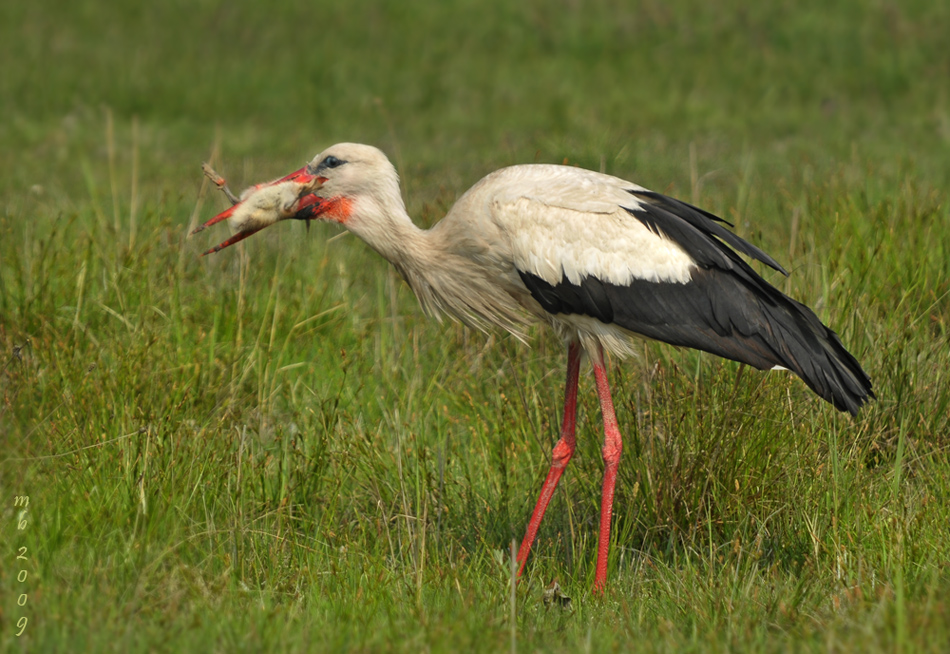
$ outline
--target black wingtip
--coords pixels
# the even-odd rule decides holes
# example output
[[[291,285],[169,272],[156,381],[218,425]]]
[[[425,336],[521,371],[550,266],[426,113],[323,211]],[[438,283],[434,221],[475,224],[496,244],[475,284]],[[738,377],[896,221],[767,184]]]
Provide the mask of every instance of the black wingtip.
[[[674,240],[680,241],[675,234],[677,230],[671,221],[679,219],[708,237],[712,236],[741,253],[765,264],[788,277],[788,271],[764,251],[741,238],[718,223],[723,223],[732,227],[731,223],[702,209],[685,202],[651,191],[630,189],[626,191],[643,202],[643,211],[634,208],[626,210],[642,220],[647,213],[646,221],[654,222],[656,226],[665,231]],[[686,243],[679,243],[685,247]]]

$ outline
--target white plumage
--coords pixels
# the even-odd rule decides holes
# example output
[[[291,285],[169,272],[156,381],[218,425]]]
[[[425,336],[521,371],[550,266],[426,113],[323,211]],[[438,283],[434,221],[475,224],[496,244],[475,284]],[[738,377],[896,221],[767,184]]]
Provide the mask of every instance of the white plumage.
[[[546,507],[575,448],[576,392],[582,351],[590,356],[603,415],[605,468],[595,586],[602,589],[606,581],[608,546],[614,487],[622,445],[607,381],[604,353],[629,354],[631,337],[644,337],[703,350],[764,369],[785,368],[799,375],[818,395],[853,414],[873,396],[870,379],[832,331],[821,323],[811,310],[772,287],[738,255],[743,254],[785,273],[771,257],[722,227],[720,219],[700,209],[612,176],[571,167],[546,165],[511,166],[488,175],[460,198],[444,219],[427,231],[417,228],[406,213],[395,170],[381,150],[362,144],[337,144],[318,155],[305,167],[271,185],[261,185],[238,205],[196,230],[239,212],[241,233],[210,251],[217,251],[264,226],[288,218],[335,221],[356,234],[397,268],[431,316],[447,315],[479,328],[499,327],[523,338],[525,327],[538,319],[551,325],[568,343],[568,366],[564,418],[550,469],[518,555],[522,569]]]
[[[626,189],[647,190],[614,177],[582,169],[551,165],[522,165],[502,169],[488,176],[464,195],[446,218],[451,221],[471,214],[468,198],[472,195],[472,205],[486,205],[493,221],[509,238],[511,246],[511,260],[517,268],[534,274],[554,285],[565,278],[578,285],[584,277],[591,276],[616,284],[627,284],[633,279],[685,282],[690,278],[689,270],[695,263],[686,251],[674,242],[651,231],[621,207],[639,207],[641,202],[630,195]]]

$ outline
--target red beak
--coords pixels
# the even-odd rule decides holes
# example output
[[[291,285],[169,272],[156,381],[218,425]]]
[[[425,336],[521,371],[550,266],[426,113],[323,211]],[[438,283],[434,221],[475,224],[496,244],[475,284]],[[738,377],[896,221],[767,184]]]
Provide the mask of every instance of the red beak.
[[[252,186],[250,190],[252,194],[260,189],[292,181],[304,185],[309,184],[315,180],[323,181],[321,179],[307,172],[306,166],[276,180]],[[301,196],[296,206],[296,211],[293,218],[310,220],[320,212],[316,209],[325,201],[312,193]],[[262,227],[254,227],[238,232],[220,244],[203,253],[202,256],[216,252],[241,241],[264,228]],[[189,235],[193,235],[202,231],[206,228],[231,217],[244,204],[242,200],[194,229]],[[250,193],[247,197],[251,197]]]
[[[299,180],[306,177],[306,181],[312,180],[313,176],[307,174],[307,168],[306,166],[283,177],[273,181],[252,186],[251,188],[255,190],[268,186],[272,186],[283,182]],[[230,217],[241,203],[237,203],[228,209],[218,214],[203,224],[195,228],[189,235],[193,235],[202,231],[206,228]],[[222,178],[221,184],[225,184]]]

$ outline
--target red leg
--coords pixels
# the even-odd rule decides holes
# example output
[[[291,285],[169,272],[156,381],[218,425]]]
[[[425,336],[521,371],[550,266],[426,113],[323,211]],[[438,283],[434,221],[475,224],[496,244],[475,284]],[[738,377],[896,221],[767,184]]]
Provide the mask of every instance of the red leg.
[[[605,464],[602,494],[600,527],[596,573],[594,587],[595,591],[602,591],[606,583],[610,531],[613,499],[618,466],[622,450],[622,441],[613,406],[602,350],[597,353],[596,358],[592,358],[597,390],[601,406],[605,435],[605,440],[602,452]]]
[[[519,550],[517,559],[519,563],[518,576],[521,574],[543,516],[562,474],[575,450],[576,407],[580,358],[580,345],[576,340],[569,344],[564,412],[560,439],[554,447],[551,466]]]

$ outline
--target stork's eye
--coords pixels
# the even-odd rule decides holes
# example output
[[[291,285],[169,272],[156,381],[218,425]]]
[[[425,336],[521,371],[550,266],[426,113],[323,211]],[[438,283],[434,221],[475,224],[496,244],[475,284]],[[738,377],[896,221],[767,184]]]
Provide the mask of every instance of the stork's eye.
[[[341,160],[334,156],[330,155],[325,158],[322,162],[320,167],[329,168],[335,168],[341,165],[346,162]]]

